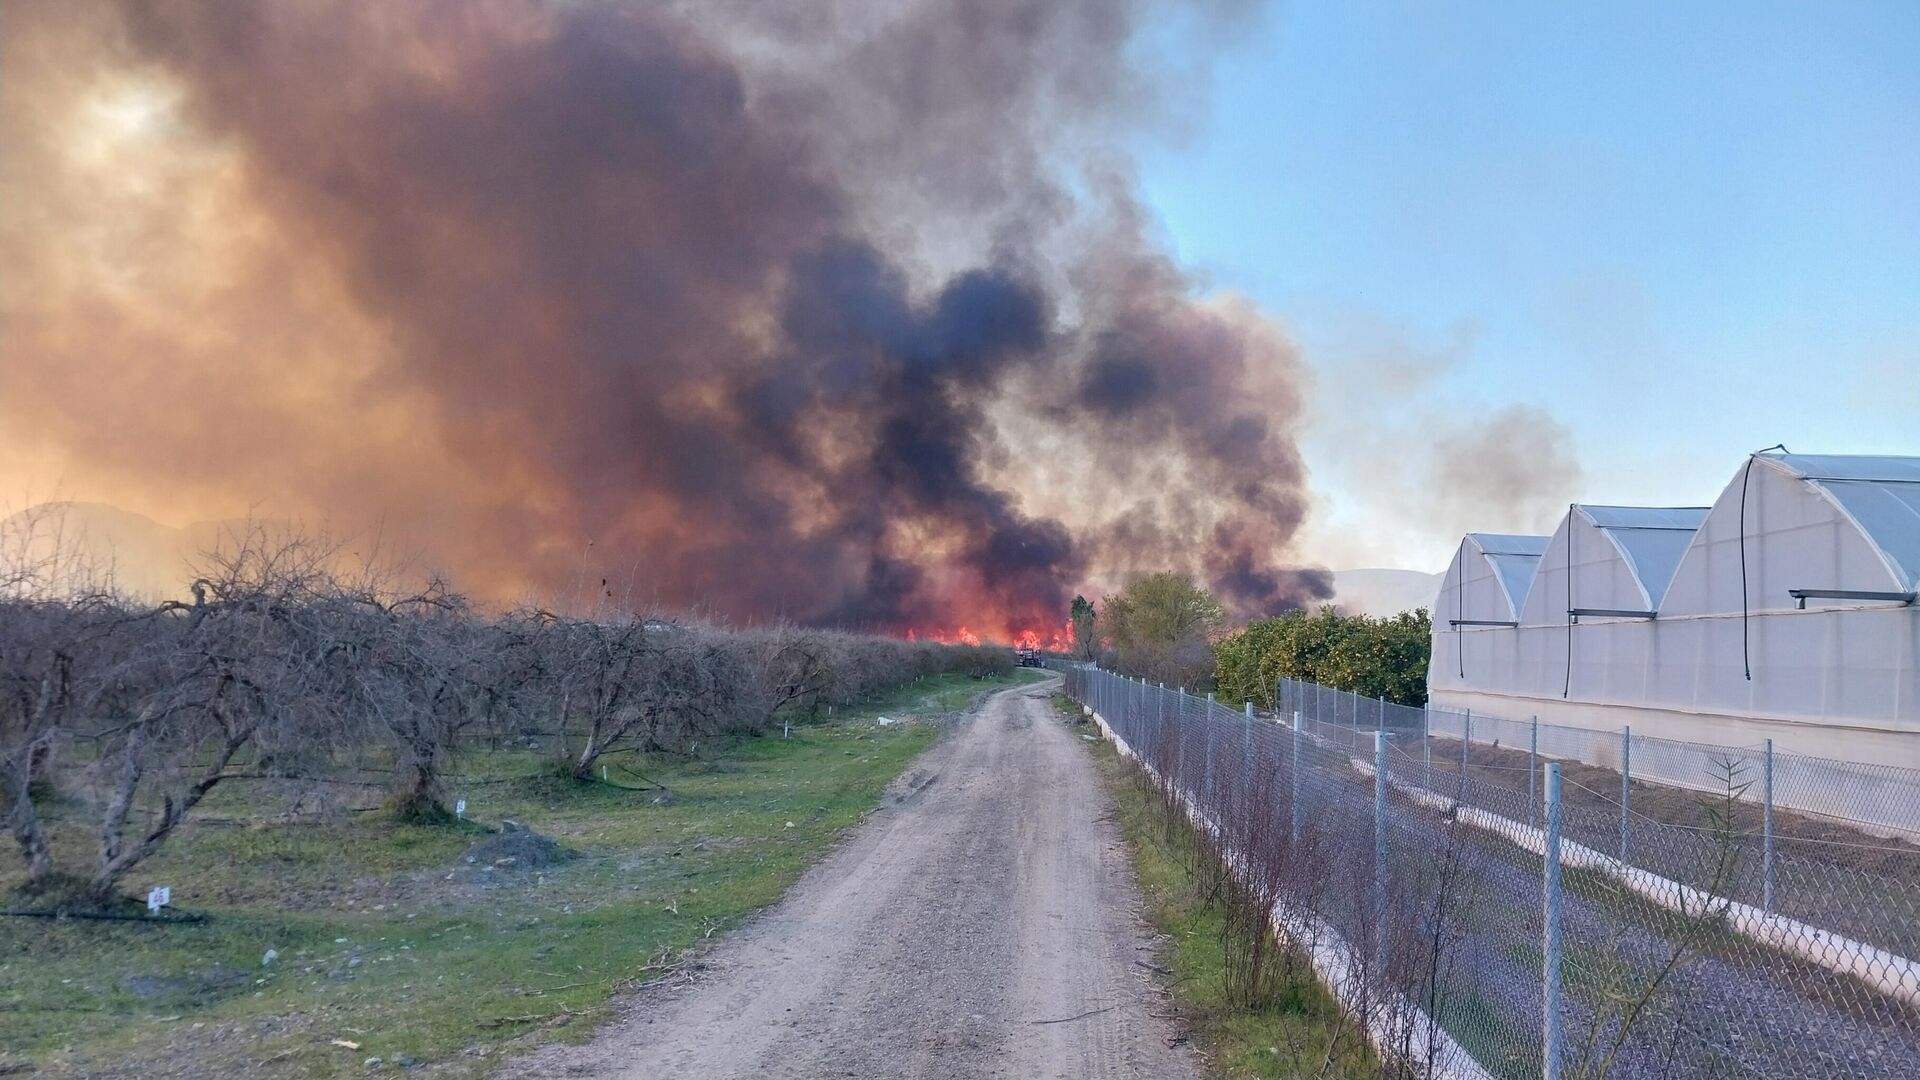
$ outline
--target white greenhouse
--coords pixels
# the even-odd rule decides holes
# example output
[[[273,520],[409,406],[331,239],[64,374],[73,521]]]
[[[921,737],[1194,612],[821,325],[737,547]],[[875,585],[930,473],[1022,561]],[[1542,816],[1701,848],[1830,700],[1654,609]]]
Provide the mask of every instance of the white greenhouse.
[[[1432,704],[1486,716],[1605,731],[1741,747],[1771,739],[1782,752],[1920,768],[1920,635],[1920,458],[1761,454],[1743,463],[1709,509],[1573,505],[1551,538],[1470,534],[1462,541],[1435,600],[1429,685]]]

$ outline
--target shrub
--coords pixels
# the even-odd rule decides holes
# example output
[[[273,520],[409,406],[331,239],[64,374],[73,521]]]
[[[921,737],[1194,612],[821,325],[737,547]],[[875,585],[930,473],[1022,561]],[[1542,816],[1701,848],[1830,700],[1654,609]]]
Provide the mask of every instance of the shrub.
[[[1296,612],[1249,624],[1246,629],[1221,640],[1216,647],[1215,679],[1226,701],[1251,700],[1270,707],[1277,679],[1282,677],[1306,680],[1403,705],[1425,705],[1431,622],[1425,609],[1382,618],[1341,614],[1328,605],[1313,613]]]

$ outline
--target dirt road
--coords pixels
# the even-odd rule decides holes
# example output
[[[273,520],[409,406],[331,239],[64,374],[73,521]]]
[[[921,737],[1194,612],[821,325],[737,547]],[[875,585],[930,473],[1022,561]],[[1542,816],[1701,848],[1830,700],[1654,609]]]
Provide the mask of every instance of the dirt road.
[[[514,1065],[515,1074],[645,1078],[1189,1078],[1197,1074],[1185,1047],[1171,1047],[1144,964],[1152,955],[1119,836],[1106,817],[1107,799],[1075,733],[1058,719],[1047,699],[1056,682],[997,693],[915,764],[883,808],[858,827],[838,851],[806,874],[786,898],[714,951],[703,974],[690,985],[645,991],[589,1045],[548,1051]]]

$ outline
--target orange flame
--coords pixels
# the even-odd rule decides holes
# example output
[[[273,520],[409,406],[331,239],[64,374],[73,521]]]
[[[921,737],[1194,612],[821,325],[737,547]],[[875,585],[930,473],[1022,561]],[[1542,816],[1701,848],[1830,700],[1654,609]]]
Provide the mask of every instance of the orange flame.
[[[977,645],[981,643],[980,637],[965,626],[961,626],[954,630],[909,628],[905,633],[907,641],[919,641],[923,640],[941,644],[954,644]]]
[[[1008,631],[1011,647],[1056,652],[1070,652],[1072,647],[1072,630],[1069,622],[1053,631],[1032,628]],[[906,639],[912,641],[927,641],[944,644],[980,645],[983,637],[962,624],[956,628],[910,628],[905,631]]]

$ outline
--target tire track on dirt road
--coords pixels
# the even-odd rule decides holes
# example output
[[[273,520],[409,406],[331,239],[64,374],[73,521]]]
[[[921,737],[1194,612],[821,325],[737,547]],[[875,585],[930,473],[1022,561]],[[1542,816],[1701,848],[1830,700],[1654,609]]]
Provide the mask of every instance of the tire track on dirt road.
[[[1074,732],[1058,720],[1047,698],[1059,685],[1054,680],[996,693],[917,762],[887,801],[776,904],[708,955],[703,973],[689,986],[644,988],[592,1041],[579,1047],[549,1048],[508,1066],[517,1076],[645,1078],[1039,1078],[1193,1078],[1198,1072],[1185,1046],[1168,1047],[1172,1027],[1152,1011],[1158,998],[1142,964],[1152,949],[1120,837],[1107,815],[1108,799]]]

